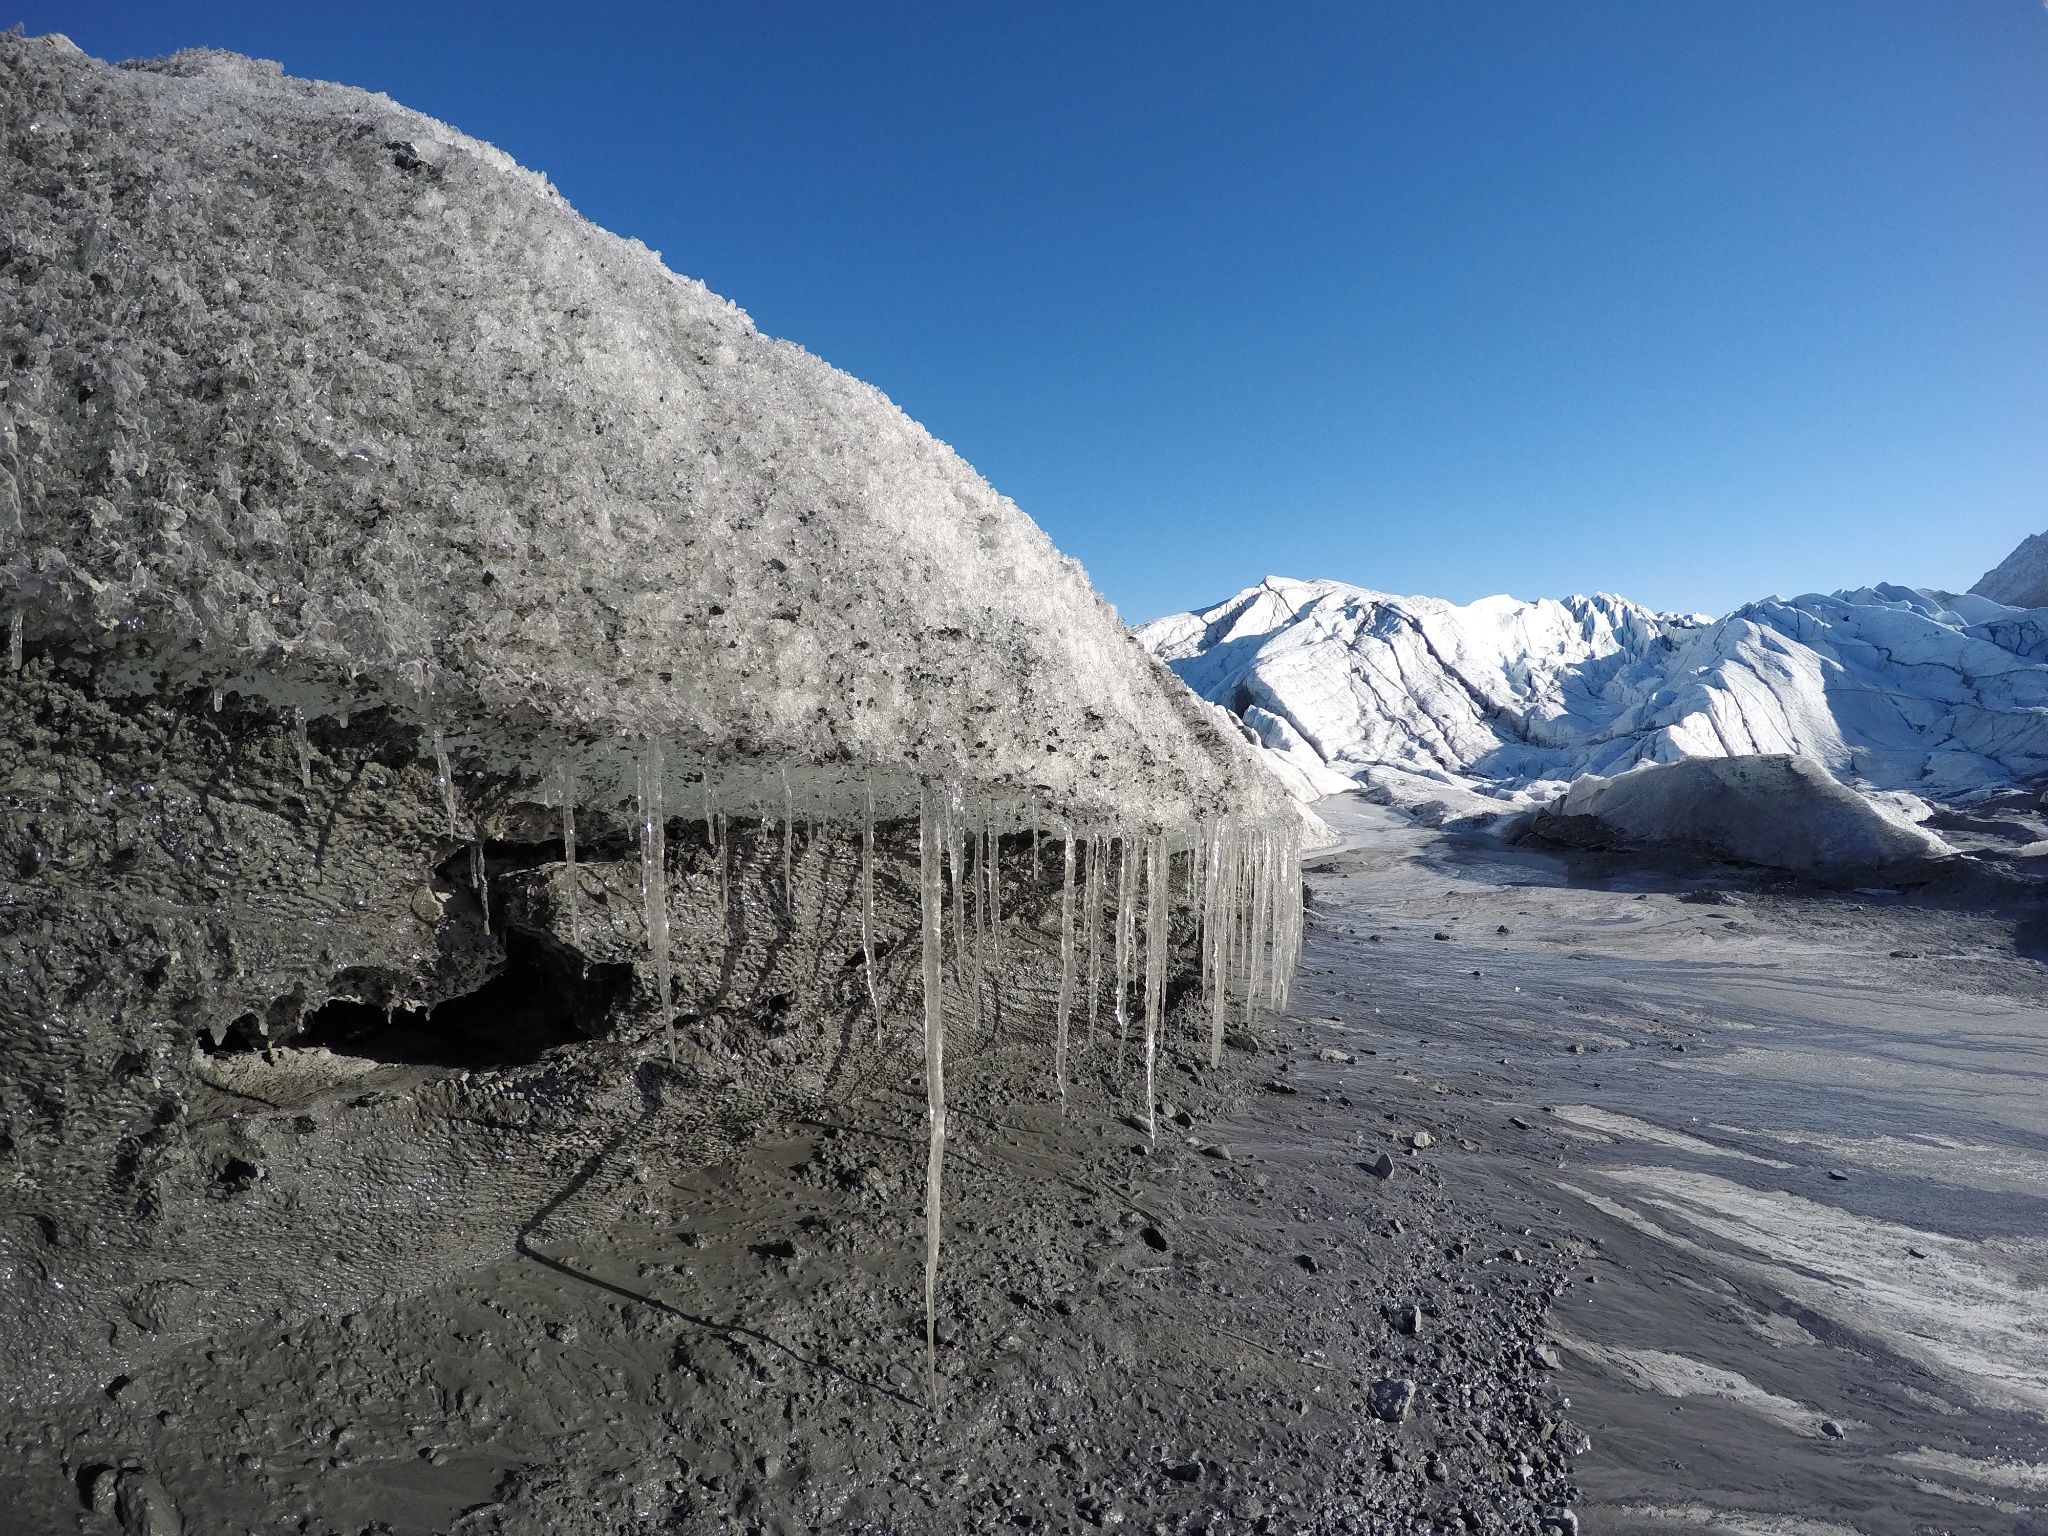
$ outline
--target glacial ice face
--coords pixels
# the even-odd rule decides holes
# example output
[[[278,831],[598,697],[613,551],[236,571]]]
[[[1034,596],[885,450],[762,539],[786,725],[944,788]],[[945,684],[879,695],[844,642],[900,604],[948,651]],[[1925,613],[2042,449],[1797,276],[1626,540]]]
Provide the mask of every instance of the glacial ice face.
[[[1819,763],[1844,782],[1948,800],[2048,774],[2048,612],[2014,609],[1984,598],[1888,586],[1752,603],[1720,620],[1654,612],[1611,595],[1527,602],[1496,596],[1463,607],[1430,598],[1397,597],[1339,583],[1270,579],[1212,608],[1141,625],[1136,634],[1202,697],[1234,712],[1272,757],[1353,784],[1391,771],[1517,803],[1544,796],[1577,776],[1699,756],[1796,755]]]
[[[286,78],[271,64],[201,50],[115,69],[40,39],[0,40],[0,330],[0,610],[30,646],[105,636],[134,651],[135,687],[210,685],[319,718],[380,705],[401,711],[447,753],[453,782],[495,774],[537,784],[568,762],[584,795],[630,814],[645,742],[663,747],[669,804],[709,792],[727,806],[777,796],[786,770],[798,814],[856,820],[871,780],[881,814],[914,815],[920,779],[958,777],[1024,806],[1169,826],[1226,806],[1284,813],[1270,780],[1134,645],[1080,568],[969,467],[874,390],[781,340],[647,250],[583,221],[544,180],[490,147],[368,92]]]

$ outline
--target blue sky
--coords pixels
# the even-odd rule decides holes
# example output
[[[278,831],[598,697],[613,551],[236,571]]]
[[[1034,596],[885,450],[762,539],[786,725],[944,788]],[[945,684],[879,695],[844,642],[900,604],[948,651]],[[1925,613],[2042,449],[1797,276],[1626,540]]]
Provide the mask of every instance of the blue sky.
[[[377,89],[502,147],[550,177],[589,218],[652,245],[780,334],[880,386],[1026,508],[1132,621],[1215,599],[1271,571],[1451,597],[1611,590],[1662,607],[1722,611],[1752,597],[1878,582],[1965,587],[2048,515],[2048,15],[2039,0],[1412,0],[1399,4],[692,4],[14,3],[15,18],[111,60],[209,44],[280,60],[289,72]]]

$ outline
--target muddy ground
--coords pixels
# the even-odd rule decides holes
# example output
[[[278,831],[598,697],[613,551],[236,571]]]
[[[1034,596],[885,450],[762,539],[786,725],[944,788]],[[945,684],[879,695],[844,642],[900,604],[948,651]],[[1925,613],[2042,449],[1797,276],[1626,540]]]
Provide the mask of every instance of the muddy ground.
[[[1374,808],[1323,802],[1350,845],[1312,877],[1319,917],[1295,1003],[1317,1039],[1368,1058],[1358,1068],[1307,1067],[1307,1078],[1409,1119],[1436,1107],[1465,1139],[1439,1157],[1448,1194],[1473,1215],[1542,1206],[1577,1261],[1549,1323],[1565,1365],[1555,1378],[1594,1445],[1574,1466],[1582,1528],[1594,1532],[1726,1532],[1741,1536],[1884,1536],[2048,1530],[2048,985],[2038,955],[2039,901],[2010,888],[1812,891],[1723,867],[1681,873],[1427,833]]]
[[[1292,1017],[1235,1037],[1222,1072],[1205,1071],[1184,1019],[1160,1079],[1169,1117],[1151,1145],[1105,1027],[1064,1118],[1049,1085],[957,1110],[948,1177],[936,1416],[925,1401],[919,1250],[922,1101],[910,1080],[764,1132],[733,1162],[682,1172],[629,1135],[527,1214],[513,1249],[423,1296],[211,1338],[144,1377],[3,1422],[5,1529],[363,1532],[1529,1530],[1573,1516],[1583,1531],[1818,1536],[2048,1529],[2047,1022],[2026,900],[1779,888],[1726,869],[1678,873],[1522,850],[1412,826],[1391,811],[1325,801],[1346,844],[1307,876],[1315,905]],[[599,1229],[575,1218],[579,1189],[637,1180],[625,1218]],[[1416,1384],[1406,1419],[1374,1417],[1375,1383]]]

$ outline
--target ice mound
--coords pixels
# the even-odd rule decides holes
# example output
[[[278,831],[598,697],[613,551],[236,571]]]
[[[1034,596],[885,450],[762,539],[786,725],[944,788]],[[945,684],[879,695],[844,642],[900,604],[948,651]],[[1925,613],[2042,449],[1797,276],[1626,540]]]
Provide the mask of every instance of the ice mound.
[[[1361,784],[1385,768],[1497,797],[1510,809],[1545,799],[1582,774],[1614,775],[1637,765],[1700,756],[1797,755],[1857,787],[1956,801],[2048,776],[2048,612],[2012,608],[1987,598],[1889,586],[1755,602],[1719,620],[1652,611],[1609,594],[1530,602],[1495,596],[1465,606],[1329,582],[1271,578],[1213,607],[1140,625],[1137,636],[1199,694],[1239,715],[1267,747]]]
[[[1545,840],[1583,847],[1675,852],[1812,874],[1865,871],[1946,856],[1955,850],[1898,813],[1841,785],[1813,760],[1783,755],[1702,757],[1640,767],[1611,778],[1583,776],[1562,796],[1536,812],[1528,831]]]
[[[0,36],[0,741],[0,865],[0,1158],[0,1246],[32,1257],[0,1266],[0,1396],[76,1393],[210,1330],[349,1308],[432,1284],[552,1225],[598,1224],[642,1198],[624,1147],[702,1164],[770,1126],[898,1088],[914,1054],[926,1087],[924,1322],[933,1403],[947,1113],[1082,1087],[1158,1120],[1158,1071],[1218,1066],[1228,1032],[1285,1005],[1301,935],[1298,852],[1312,826],[1233,720],[1188,694],[1019,510],[883,398],[577,214],[503,154],[383,99],[208,51],[110,69],[59,39]]]
[[[9,367],[0,413],[0,601],[15,643],[97,641],[130,657],[134,692],[199,683],[323,719],[383,706],[414,722],[423,753],[438,726],[453,774],[541,781],[564,766],[590,796],[620,801],[636,788],[635,743],[661,744],[667,789],[741,808],[779,803],[844,816],[872,790],[886,814],[913,810],[918,779],[958,778],[1047,816],[1178,826],[1205,812],[1284,815],[1284,800],[1244,752],[1133,643],[1085,576],[1019,509],[874,389],[756,328],[738,308],[577,215],[546,181],[492,148],[376,94],[285,77],[274,64],[203,50],[111,68],[51,39],[0,43],[0,312]]]

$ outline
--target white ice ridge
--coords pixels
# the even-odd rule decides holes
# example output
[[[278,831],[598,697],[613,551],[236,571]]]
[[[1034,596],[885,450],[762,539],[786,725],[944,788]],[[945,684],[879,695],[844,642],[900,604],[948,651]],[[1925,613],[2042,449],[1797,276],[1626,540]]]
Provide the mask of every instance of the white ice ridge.
[[[1791,754],[1815,760],[1846,784],[1946,800],[2037,778],[2048,769],[2048,610],[2010,608],[1986,597],[1887,586],[1754,602],[1721,619],[1656,612],[1609,594],[1529,602],[1500,595],[1462,606],[1431,598],[1395,596],[1337,582],[1269,578],[1220,604],[1142,624],[1134,633],[1202,697],[1232,713],[1268,752],[1326,789],[1348,788],[1391,770],[1516,803],[1549,798],[1566,780],[1686,757]]]

